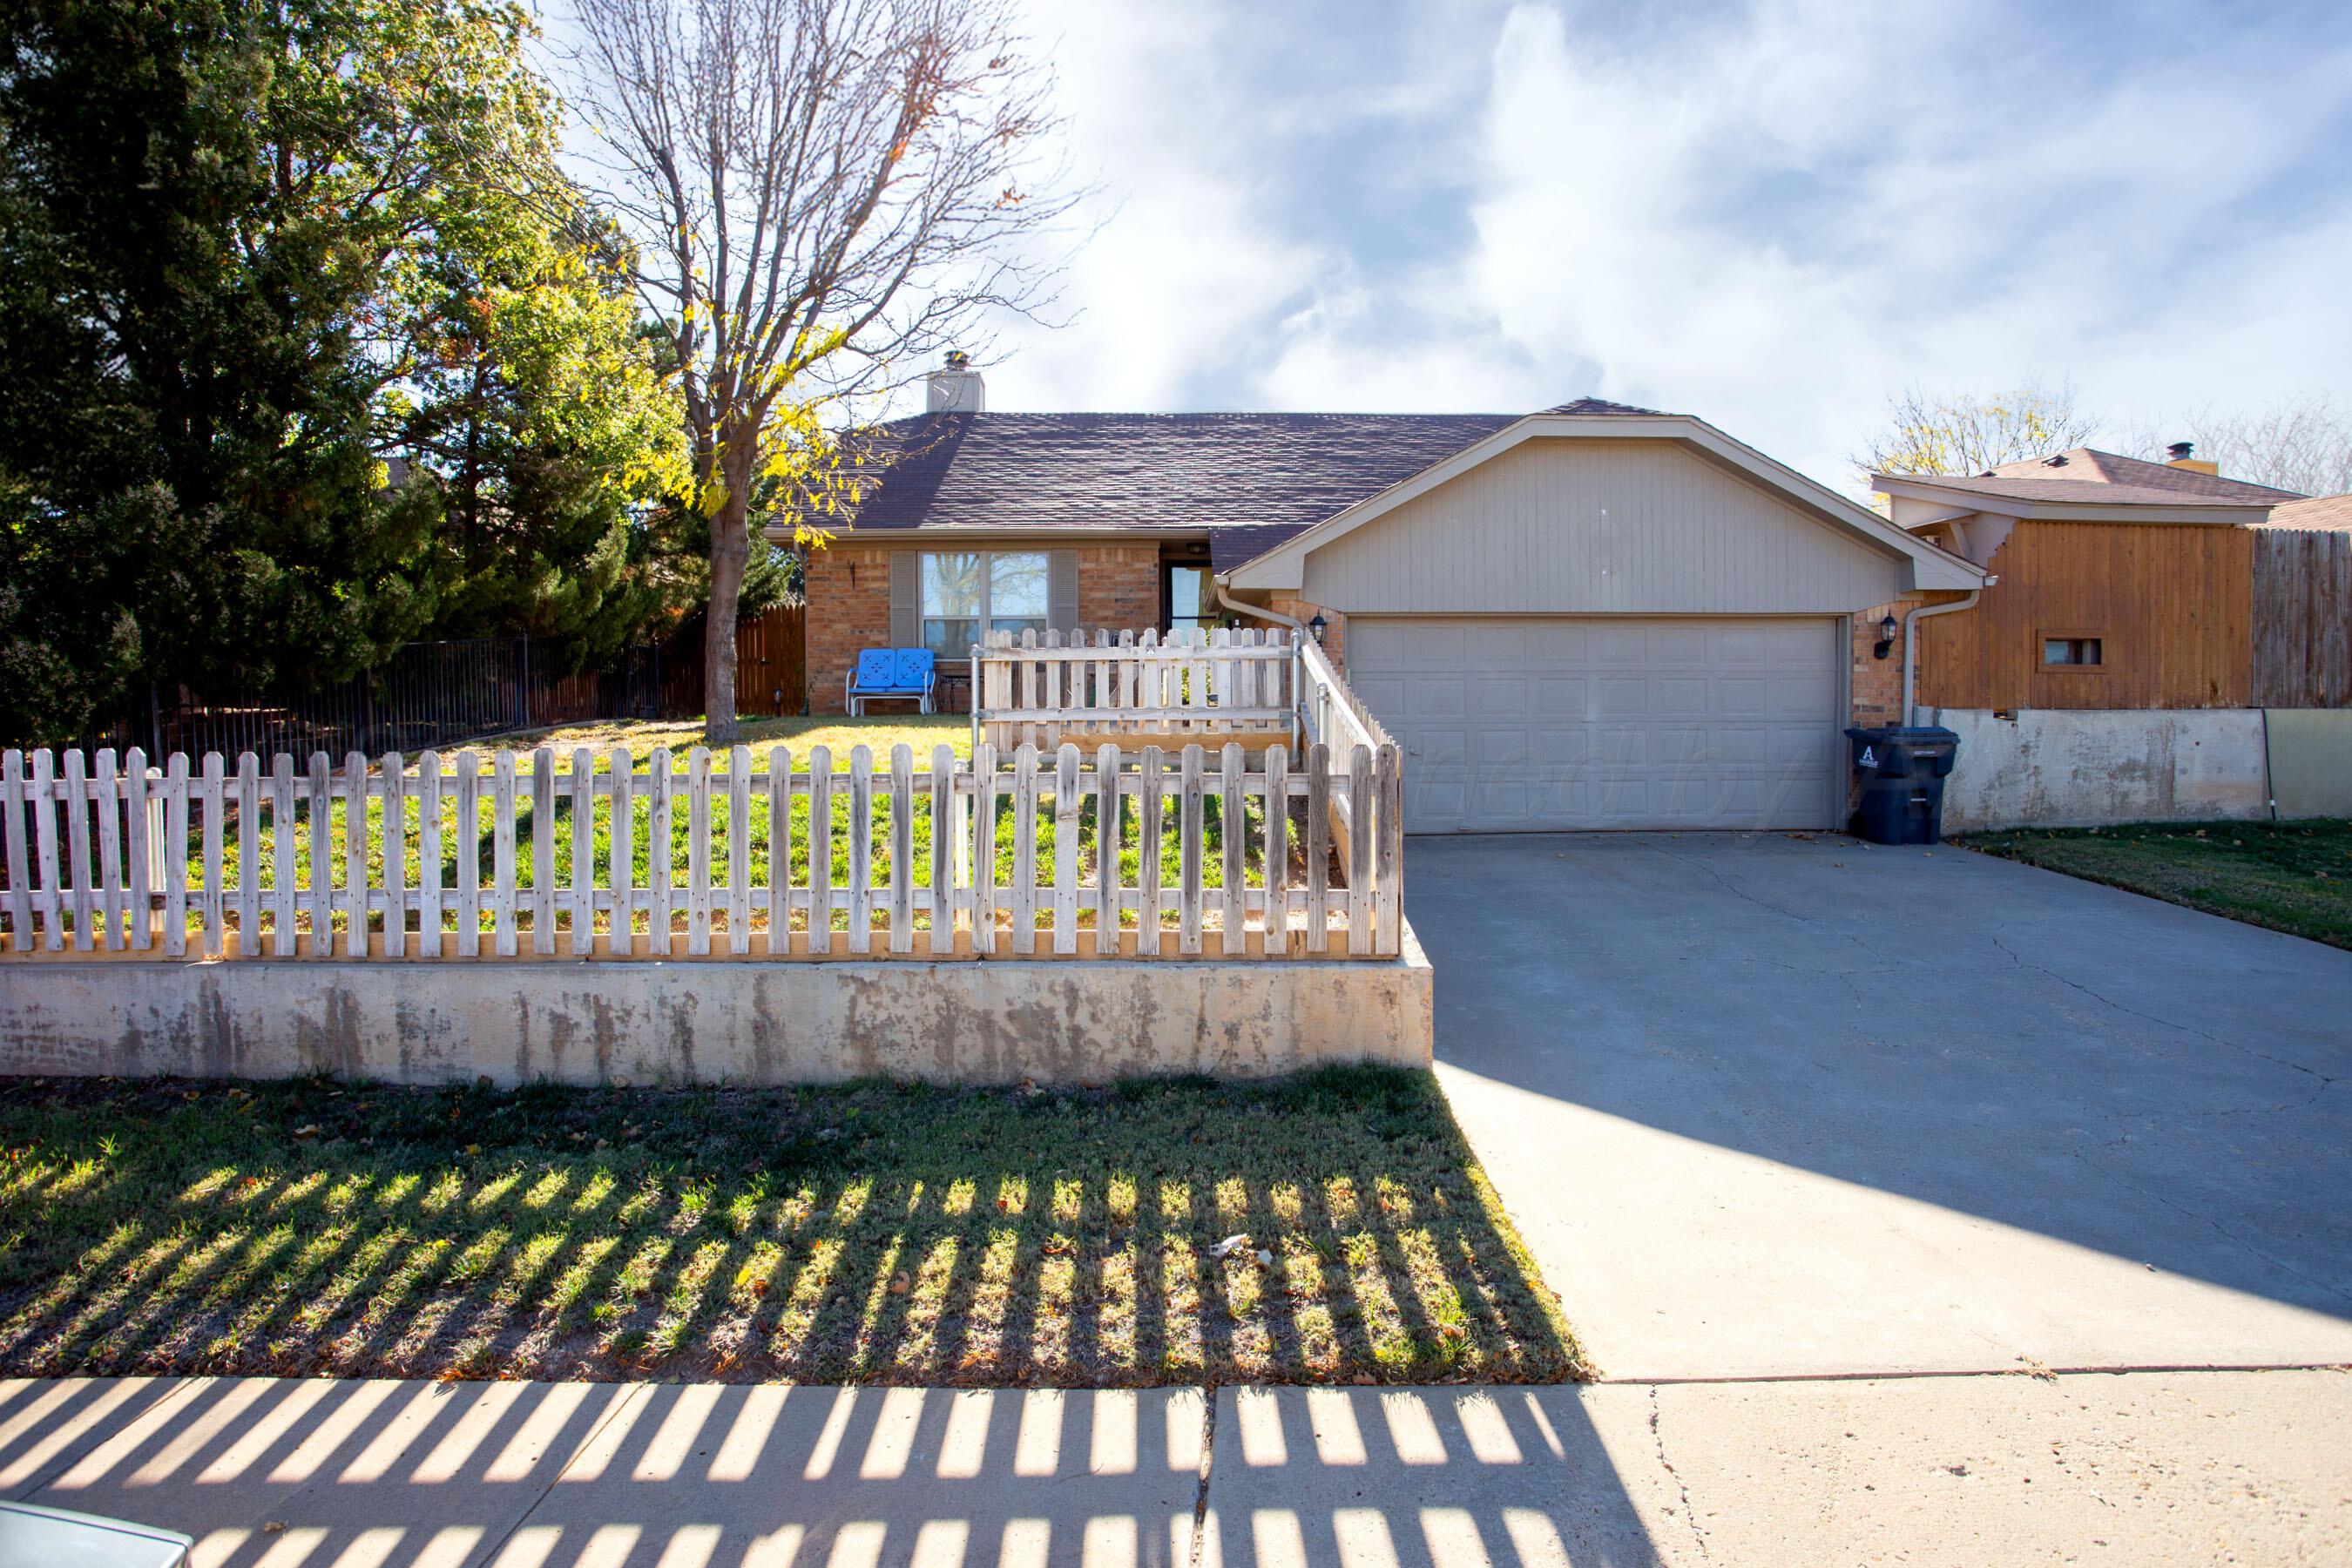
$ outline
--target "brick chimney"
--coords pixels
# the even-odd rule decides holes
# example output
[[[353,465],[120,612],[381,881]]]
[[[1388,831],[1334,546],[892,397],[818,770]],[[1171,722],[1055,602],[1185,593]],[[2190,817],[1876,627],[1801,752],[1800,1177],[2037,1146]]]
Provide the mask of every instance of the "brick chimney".
[[[962,351],[948,351],[942,367],[927,374],[927,407],[929,412],[979,413],[984,410],[984,384],[982,375],[971,368],[969,355]]]
[[[2218,478],[2218,463],[2194,458],[2194,446],[2192,442],[2184,440],[2171,443],[2168,447],[2167,466]]]

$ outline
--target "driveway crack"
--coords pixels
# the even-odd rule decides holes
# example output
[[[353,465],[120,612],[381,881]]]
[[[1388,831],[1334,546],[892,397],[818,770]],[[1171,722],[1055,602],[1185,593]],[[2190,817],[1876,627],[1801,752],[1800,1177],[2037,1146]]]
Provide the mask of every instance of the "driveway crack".
[[[1994,945],[2011,960],[2015,966],[2045,975],[2116,1012],[2215,1044],[2315,1079],[2323,1088],[2338,1081],[2336,1078],[2302,1064],[2179,1022],[2133,1008],[2082,983],[2044,965],[2029,962],[2005,942],[1996,929],[1986,933]]]
[[[2160,1189],[2129,1179],[2078,1151],[2074,1157],[2110,1180],[2155,1199],[2182,1216],[2204,1225],[2249,1255],[2342,1301],[2352,1302],[2352,1292],[2308,1274],[2247,1241],[2217,1219],[2176,1201]]]
[[[1690,1528],[1700,1556],[1704,1559],[1711,1559],[1706,1532],[1696,1517],[1686,1483],[1666,1455],[1662,1431],[1659,1385],[1653,1384],[1649,1388],[1650,1401],[1648,1422],[1658,1462],[1674,1482],[1679,1498],[1679,1511]]]

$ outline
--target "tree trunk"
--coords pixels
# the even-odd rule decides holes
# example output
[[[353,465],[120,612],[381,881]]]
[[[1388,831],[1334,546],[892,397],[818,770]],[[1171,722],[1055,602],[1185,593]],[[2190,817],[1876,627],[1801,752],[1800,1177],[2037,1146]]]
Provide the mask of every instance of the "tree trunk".
[[[733,745],[740,739],[736,699],[737,661],[735,632],[738,603],[749,560],[748,486],[730,482],[719,511],[711,521],[710,590],[707,616],[705,654],[706,743],[715,748]]]

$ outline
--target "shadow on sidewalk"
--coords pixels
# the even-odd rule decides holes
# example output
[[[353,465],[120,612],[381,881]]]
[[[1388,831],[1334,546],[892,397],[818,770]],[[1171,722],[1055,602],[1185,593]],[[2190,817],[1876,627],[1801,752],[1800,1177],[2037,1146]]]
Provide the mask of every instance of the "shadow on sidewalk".
[[[0,1383],[0,1495],[183,1529],[197,1538],[202,1568],[665,1568],[901,1563],[1274,1564],[1649,1563],[1656,1560],[1617,1469],[1645,1456],[1610,1453],[1586,1413],[1590,1388],[1220,1390],[1213,1428],[1202,1390],[1035,1391],[697,1384],[492,1384],[135,1378]]]

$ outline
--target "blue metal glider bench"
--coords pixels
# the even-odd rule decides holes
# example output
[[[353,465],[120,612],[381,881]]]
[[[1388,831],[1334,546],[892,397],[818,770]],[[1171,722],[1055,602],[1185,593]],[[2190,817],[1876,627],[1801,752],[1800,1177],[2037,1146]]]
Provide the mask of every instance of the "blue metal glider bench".
[[[861,651],[845,684],[845,708],[852,717],[862,717],[866,701],[876,700],[910,700],[918,702],[919,713],[934,713],[935,664],[933,651],[923,648],[873,648]]]

